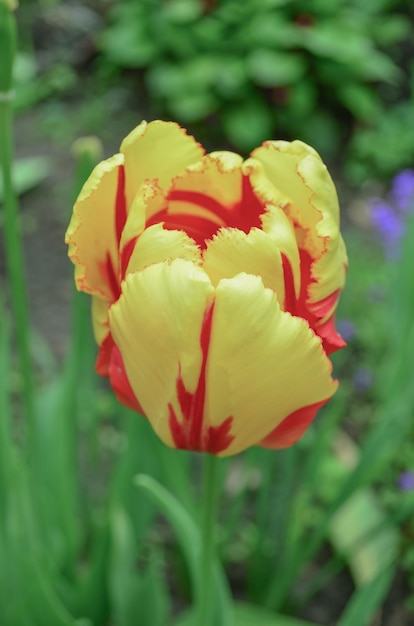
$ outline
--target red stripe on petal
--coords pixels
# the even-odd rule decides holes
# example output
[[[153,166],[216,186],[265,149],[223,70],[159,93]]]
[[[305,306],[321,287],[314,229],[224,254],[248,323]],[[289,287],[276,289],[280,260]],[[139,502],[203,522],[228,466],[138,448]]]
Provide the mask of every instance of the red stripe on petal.
[[[117,187],[115,201],[115,225],[114,223],[117,244],[119,245],[127,217],[125,196],[124,192],[125,176],[124,165],[119,165],[118,170]],[[100,263],[100,271],[105,281],[109,285],[115,302],[119,297],[121,292],[120,291],[119,278],[113,264],[110,252],[107,250],[105,261]]]
[[[207,210],[220,219],[225,226],[227,219],[227,210],[220,202],[204,193],[200,192],[183,190],[176,190],[172,189],[167,198],[167,202],[182,202],[191,204]]]
[[[169,411],[169,425],[171,432],[174,444],[174,446],[178,449],[184,450],[188,449],[187,440],[187,436],[182,424],[178,420],[175,412],[171,404],[168,405]]]
[[[118,278],[113,265],[111,257],[109,252],[107,252],[105,262],[101,267],[101,271],[112,293],[114,301],[118,300],[121,293],[121,291]]]
[[[304,249],[299,249],[300,258],[301,288],[298,303],[299,315],[302,315],[301,311],[307,311],[307,303],[310,284],[316,281],[311,277],[311,268],[313,260],[308,252],[303,250]]]
[[[127,243],[123,248],[120,257],[121,279],[125,278],[126,273],[130,259],[135,247],[138,237],[134,237],[134,238],[127,242]]]
[[[316,281],[311,274],[311,269],[313,261],[310,255],[305,250],[300,250],[301,278],[301,293],[296,305],[295,315],[299,316],[308,321],[311,329],[321,338],[324,350],[328,355],[339,349],[343,348],[346,344],[335,328],[335,316],[334,311],[327,321],[321,324],[321,320],[334,310],[341,291],[337,290],[319,302],[312,303],[308,302],[308,294],[310,285]]]
[[[96,372],[100,375],[104,377],[109,377],[109,368],[113,346],[114,346],[114,342],[111,333],[108,334],[100,345],[95,367]]]
[[[227,206],[223,205],[220,201],[210,196],[206,193],[182,189],[172,189],[167,198],[167,207],[152,216],[147,222],[146,227],[159,222],[163,222],[166,229],[173,230],[183,230],[196,241],[201,248],[205,248],[207,241],[213,237],[221,227],[235,227],[247,233],[254,227],[262,228],[261,217],[265,210],[263,203],[259,200],[252,187],[249,176],[242,176],[241,197],[239,201]],[[169,204],[174,202],[188,204],[188,211],[175,212],[169,208]],[[208,212],[212,217],[195,215],[192,206]]]
[[[202,429],[203,425],[206,385],[206,370],[208,353],[212,324],[214,305],[206,312],[202,327],[200,342],[202,353],[202,362],[199,379],[197,386],[189,406],[188,414],[185,419],[189,422],[190,429],[188,435],[188,441],[190,449],[197,450],[203,449],[202,442]]]
[[[183,418],[188,421],[191,417],[191,408],[193,400],[193,394],[187,391],[184,385],[180,371],[176,384],[178,401],[182,412]]]
[[[200,247],[202,249],[206,248],[207,242],[216,233],[220,226],[214,222],[210,221],[209,219],[189,214],[173,214],[166,219],[164,223],[164,228],[167,230],[182,230],[186,232]]]
[[[234,439],[234,436],[230,434],[233,421],[233,417],[229,417],[221,423],[218,427],[209,427],[207,433],[205,444],[205,451],[214,454],[218,454],[227,449]]]
[[[343,338],[339,334],[336,330],[335,326],[335,322],[336,316],[332,315],[325,323],[317,327],[317,333],[321,338],[323,343],[323,347],[325,351],[328,356],[337,350],[341,349],[347,345]]]
[[[292,413],[287,417],[270,433],[258,444],[262,447],[273,449],[289,447],[296,443],[303,435],[314,419],[318,411],[329,399],[328,397],[326,400],[304,407]]]
[[[101,345],[99,351],[95,367],[97,373],[102,376],[109,377],[111,386],[119,402],[143,415],[143,410],[132,389],[128,380],[121,354],[118,348],[115,344],[111,333],[108,333]]]
[[[285,294],[284,309],[293,315],[295,315],[296,307],[296,296],[295,291],[294,276],[290,261],[285,254],[281,254],[284,279]]]
[[[111,386],[119,402],[126,406],[143,415],[145,415],[140,404],[134,393],[127,377],[121,353],[116,345],[114,344],[111,354],[111,358],[109,368],[109,377]]]
[[[252,186],[249,176],[244,175],[242,178],[242,198],[240,204],[238,205],[237,218],[235,222],[230,224],[230,226],[234,226],[242,230],[247,233],[254,227],[262,229],[261,215],[265,212],[265,207],[258,197]]]
[[[206,388],[206,371],[214,308],[213,304],[206,313],[201,330],[200,343],[202,351],[202,361],[198,383],[194,392],[189,392],[185,387],[180,368],[176,384],[178,401],[182,417],[181,422],[178,418],[173,406],[169,403],[169,425],[175,447],[188,450],[209,452],[215,454],[222,452],[230,445],[234,438],[230,433],[233,418],[229,417],[219,426],[209,427],[206,433],[203,428]]]

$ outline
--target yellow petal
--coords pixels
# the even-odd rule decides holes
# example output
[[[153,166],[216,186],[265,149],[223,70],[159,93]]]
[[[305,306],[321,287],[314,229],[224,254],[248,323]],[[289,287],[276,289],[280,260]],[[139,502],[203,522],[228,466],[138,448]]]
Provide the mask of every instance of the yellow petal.
[[[181,190],[205,195],[213,199],[224,207],[231,207],[235,204],[240,201],[242,191],[241,187],[242,173],[241,168],[243,161],[242,157],[235,153],[223,151],[219,151],[208,154],[195,164],[188,167],[184,172],[174,179],[173,184],[174,191]]]
[[[109,331],[108,315],[108,311],[110,303],[105,299],[98,296],[93,296],[92,301],[92,322],[93,330],[96,342],[100,346],[103,342]]]
[[[338,384],[331,379],[331,365],[322,349],[320,339],[315,336],[305,321],[282,311],[273,292],[263,287],[261,278],[249,275],[241,274],[231,279],[224,279],[217,285],[207,371],[206,421],[213,426],[221,423],[232,416],[231,435],[235,437],[222,455],[236,453],[263,440],[285,418],[298,409],[321,401],[332,396]]]
[[[251,229],[248,234],[237,229],[229,228],[222,228],[208,243],[203,255],[203,267],[211,279],[212,283],[216,286],[222,278],[230,278],[242,272],[261,276],[265,286],[271,288],[276,294],[279,302],[283,309],[285,293],[284,277],[281,254],[276,244],[267,234],[256,228]]]
[[[195,391],[199,378],[203,357],[200,340],[205,313],[213,300],[214,290],[206,274],[192,263],[178,258],[171,263],[152,265],[141,272],[129,275],[123,285],[123,292],[118,302],[110,308],[110,326],[114,340],[121,353],[129,382],[139,403],[159,437],[170,446],[175,446],[169,423],[170,412],[169,404],[179,413],[177,393],[177,379],[181,376],[187,392]]]
[[[120,167],[123,162],[123,157],[120,153],[100,163],[93,171],[83,188],[75,204],[71,221],[66,234],[66,242],[69,246],[69,256],[75,265],[75,278],[78,289],[112,300],[114,299],[114,290],[118,275],[118,247],[116,227],[116,202]]]
[[[323,299],[333,292],[343,287],[347,260],[344,246],[339,230],[339,207],[335,187],[324,163],[312,148],[301,142],[268,141],[252,153],[252,157],[263,164],[268,178],[285,199],[282,207],[296,227],[299,245],[305,249],[316,262],[312,269],[312,277],[316,280],[309,287],[309,301],[316,302]]]
[[[200,250],[193,240],[183,231],[171,230],[165,230],[162,224],[156,224],[149,227],[141,234],[136,243],[128,264],[126,274],[142,270],[148,266],[160,262],[177,258],[182,258],[196,263],[200,263]]]
[[[325,166],[316,152],[309,146],[299,141],[290,142],[282,141],[267,141],[260,147],[253,151],[252,156],[263,164],[267,176],[274,186],[286,199],[286,210],[291,219],[305,231],[307,239],[306,244],[312,249],[308,250],[314,255],[321,252],[324,248],[323,236],[328,233],[323,232],[325,224],[320,224],[326,219],[331,227],[339,222],[339,207],[335,188]]]
[[[331,238],[326,251],[314,264],[312,268],[312,277],[315,282],[311,283],[308,292],[310,303],[317,303],[336,291],[343,289],[345,282],[348,260],[344,240],[339,232],[336,237]],[[330,313],[326,315],[323,321],[332,315],[334,308]]]
[[[172,177],[184,170],[187,166],[198,161],[204,155],[204,150],[197,142],[175,123],[156,120],[149,123],[143,122],[130,133],[121,144],[121,151],[125,156],[126,192],[127,206],[130,206],[141,184],[147,179],[157,179],[158,183],[163,190],[168,189]]]

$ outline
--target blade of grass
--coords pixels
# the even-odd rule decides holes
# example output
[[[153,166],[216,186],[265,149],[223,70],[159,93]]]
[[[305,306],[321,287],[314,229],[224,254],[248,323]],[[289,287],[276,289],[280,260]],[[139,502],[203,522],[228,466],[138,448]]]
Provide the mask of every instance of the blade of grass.
[[[394,568],[388,568],[384,571],[368,584],[356,590],[348,603],[336,626],[367,626],[372,623],[374,615],[386,596],[392,582],[394,572]]]
[[[163,512],[174,529],[187,562],[195,596],[197,602],[202,592],[202,586],[204,582],[200,576],[200,570],[198,561],[202,552],[200,533],[193,520],[178,500],[155,480],[148,476],[140,475],[135,478],[136,485],[145,490]],[[218,608],[215,626],[231,626],[233,622],[232,617],[233,608],[228,583],[217,559],[214,565],[214,592]]]
[[[12,486],[10,484],[10,469],[14,447],[11,436],[10,421],[11,409],[9,397],[10,347],[9,335],[10,329],[9,321],[5,312],[2,300],[0,298],[0,406],[0,499],[1,505],[0,510],[0,514],[7,510],[7,503],[9,490]]]
[[[58,597],[54,588],[56,574],[47,555],[42,547],[36,527],[36,513],[30,493],[27,468],[16,458],[12,469],[13,491],[9,500],[7,515],[2,531],[6,539],[11,561],[15,575],[14,583],[19,592],[19,599],[25,608],[25,612],[30,615],[33,623],[38,623],[44,626],[75,626],[75,621],[67,611]],[[2,606],[7,605],[8,599],[3,597]]]
[[[90,300],[83,294],[78,293],[73,289],[72,305],[71,338],[62,373],[43,394],[39,395],[39,409],[36,421],[36,465],[35,470],[40,488],[36,490],[40,494],[39,507],[43,515],[46,542],[50,535],[60,538],[60,553],[53,553],[70,582],[76,579],[77,561],[82,538],[80,491],[78,461],[78,419],[80,394],[84,379],[83,372],[95,350],[91,337],[90,310]],[[92,157],[88,154],[88,158],[81,152],[77,166],[74,186],[76,195],[93,167]]]
[[[0,167],[2,171],[3,191],[4,242],[7,273],[10,289],[10,296],[15,323],[19,362],[22,376],[23,390],[23,404],[26,420],[28,451],[29,458],[35,450],[35,413],[34,390],[34,374],[30,351],[28,302],[25,273],[20,217],[17,198],[14,189],[12,177],[13,149],[13,138],[12,125],[13,121],[12,104],[12,77],[14,58],[17,46],[16,25],[15,18],[7,4],[2,3],[0,7],[0,55],[2,59],[0,93]]]
[[[313,439],[303,463],[303,470],[299,479],[299,487],[293,497],[291,513],[286,522],[285,555],[285,561],[281,576],[271,576],[266,588],[265,597],[265,605],[274,610],[279,610],[285,603],[294,580],[302,566],[307,562],[305,554],[308,537],[304,533],[306,529],[306,521],[311,503],[315,495],[319,490],[319,486],[321,467],[321,460],[327,453],[330,448],[333,434],[344,413],[348,396],[347,390],[340,388],[336,396],[320,415],[313,431]]]
[[[155,626],[163,626],[168,622],[169,600],[163,579],[159,577],[159,568],[155,566],[154,558],[150,561],[145,569],[137,567],[138,551],[138,544],[132,522],[127,512],[120,508],[112,509],[110,522],[111,534],[110,562],[108,570],[109,591],[111,596],[112,618],[118,626],[135,626],[139,623]]]

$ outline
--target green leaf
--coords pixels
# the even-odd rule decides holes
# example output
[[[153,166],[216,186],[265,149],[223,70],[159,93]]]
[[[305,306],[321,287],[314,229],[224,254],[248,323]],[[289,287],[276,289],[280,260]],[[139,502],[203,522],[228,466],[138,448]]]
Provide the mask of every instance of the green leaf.
[[[355,83],[351,84],[340,85],[338,89],[338,96],[341,101],[356,118],[360,120],[372,123],[382,112],[381,102],[376,92],[372,89],[364,85]]]
[[[115,7],[111,14],[114,24],[105,31],[97,41],[103,51],[109,58],[113,62],[125,67],[144,67],[150,63],[158,52],[157,43],[151,35],[146,12],[143,7],[137,4],[133,5],[129,3],[125,5],[119,5]]]
[[[407,16],[395,14],[388,14],[381,22],[375,24],[374,36],[376,41],[382,46],[389,46],[396,43],[409,36],[411,32],[412,26]]]
[[[235,623],[238,626],[318,626],[313,623],[282,615],[272,613],[260,607],[257,607],[253,605],[241,603],[236,603],[234,613]]]
[[[196,601],[200,594],[204,582],[200,577],[199,559],[202,553],[201,538],[199,531],[193,520],[178,500],[161,485],[150,476],[138,475],[135,480],[137,486],[144,489],[165,515],[173,528],[176,534],[188,566]],[[214,566],[214,591],[217,610],[215,626],[232,626],[232,603],[225,575],[217,560]]]
[[[170,0],[165,6],[163,10],[165,17],[170,21],[179,24],[184,24],[191,22],[200,17],[202,10],[202,6],[200,2],[196,2],[193,0]]]
[[[367,36],[363,36],[353,30],[349,23],[333,18],[318,22],[312,29],[301,29],[301,36],[300,45],[318,57],[324,57],[344,63],[359,59],[360,63],[364,63],[366,54],[372,51],[373,47],[371,42]]]
[[[272,137],[274,125],[274,117],[271,108],[260,98],[252,97],[238,105],[227,109],[223,115],[223,124],[227,136],[236,148],[248,151],[259,145],[264,141]]]
[[[368,583],[377,578],[379,574],[396,560],[398,551],[398,534],[395,528],[386,525],[386,518],[373,493],[367,488],[356,492],[349,498],[334,516],[331,521],[329,534],[332,543],[336,550],[346,558],[355,581],[358,586]]]
[[[193,122],[201,120],[213,112],[217,106],[217,101],[211,93],[205,91],[202,91],[190,94],[183,94],[169,101],[169,108],[174,117],[186,123]]]
[[[250,16],[250,19],[244,23],[241,32],[241,43],[249,50],[256,48],[261,48],[266,47],[272,49],[276,48],[278,50],[286,48],[291,49],[295,42],[295,37],[297,32],[297,28],[282,11],[268,11],[264,12],[259,12],[254,16]]]
[[[31,157],[29,158],[21,159],[15,162],[13,168],[13,182],[16,193],[20,195],[35,187],[43,181],[49,174],[51,167],[50,159],[46,157]],[[0,202],[3,202],[3,183],[0,177]]]
[[[306,71],[306,64],[303,57],[296,54],[278,52],[267,49],[254,49],[247,60],[247,64],[248,70],[253,80],[259,85],[265,87],[283,86],[293,84],[300,80],[304,75]]]
[[[169,604],[168,596],[159,568],[160,561],[152,558],[145,571],[137,568],[138,547],[132,522],[126,511],[117,506],[111,513],[110,519],[111,533],[111,559],[109,569],[109,587],[113,609],[112,617],[118,626],[136,626],[137,623],[148,624],[152,626],[163,626],[168,622]]]
[[[213,87],[220,72],[220,61],[213,56],[203,55],[179,64],[169,63],[159,64],[149,70],[147,77],[148,84],[150,88],[155,94],[170,100],[177,100],[181,97],[196,95],[201,94],[206,97]]]
[[[342,134],[343,126],[331,115],[327,109],[319,107],[310,114],[307,119],[301,130],[300,138],[314,147],[325,159],[330,156],[337,154],[339,148],[342,144]]]
[[[329,525],[329,538],[334,548],[347,562],[356,585],[360,586],[365,585],[376,579],[384,570],[389,568],[397,560],[399,539],[397,529],[390,523],[373,492],[367,488],[361,488],[356,490],[342,505],[331,518]],[[359,450],[350,438],[343,432],[339,432],[333,440],[336,454],[325,454],[321,463],[321,484],[329,487],[322,496],[330,500],[334,498],[338,488],[347,476],[351,474],[358,462],[359,456]]]
[[[10,366],[11,360],[10,337],[10,320],[4,308],[2,298],[0,298],[0,378],[1,382],[0,387],[0,517],[7,508],[7,503],[9,491],[14,486],[10,483],[11,477],[10,472],[12,460],[12,456],[14,453],[14,446],[11,434],[11,405],[9,393]]]
[[[319,626],[311,622],[300,620],[295,618],[274,613],[255,605],[237,602],[234,606],[234,623],[238,626]],[[191,610],[174,622],[174,626],[197,626],[195,622],[195,616]]]
[[[394,84],[403,77],[403,72],[392,60],[388,55],[372,48],[369,53],[365,54],[363,60],[356,58],[353,59],[352,67],[354,71],[355,75],[367,80],[375,80]]]
[[[217,70],[215,78],[215,88],[218,93],[225,98],[240,98],[240,96],[246,88],[248,79],[245,64],[243,59],[236,57],[229,56],[227,57],[222,57],[217,63]]]
[[[356,590],[348,603],[336,626],[369,626],[376,612],[384,600],[389,590],[393,577],[393,569],[387,569],[368,584]]]
[[[7,569],[2,568],[0,572],[0,623],[9,624],[16,623],[9,620],[10,615],[19,614],[24,618],[15,625],[42,624],[42,626],[75,626],[76,622],[64,605],[56,590],[56,573],[49,555],[44,549],[40,539],[38,513],[30,491],[29,482],[31,474],[25,464],[16,456],[14,460],[14,466],[11,470],[13,481],[13,489],[9,495],[6,519],[0,525],[0,537],[4,541],[3,548],[7,550],[1,561],[9,563]],[[19,589],[19,594],[15,594],[15,589]]]

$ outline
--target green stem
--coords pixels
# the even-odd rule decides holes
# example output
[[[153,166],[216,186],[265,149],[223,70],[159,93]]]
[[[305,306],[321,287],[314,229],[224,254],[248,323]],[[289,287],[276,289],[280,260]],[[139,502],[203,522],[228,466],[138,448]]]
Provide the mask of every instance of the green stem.
[[[23,401],[28,428],[28,449],[32,450],[35,428],[34,383],[33,369],[30,352],[28,303],[23,255],[23,250],[20,221],[17,198],[13,188],[12,177],[13,148],[12,131],[12,103],[11,98],[3,97],[0,101],[0,163],[3,174],[4,222],[4,238],[7,270],[10,287],[12,310],[15,322],[17,343],[23,387]]]
[[[201,590],[199,601],[197,626],[213,626],[214,622],[216,608],[213,602],[213,565],[215,557],[216,520],[220,488],[218,459],[215,455],[205,454],[204,457],[203,480],[202,503],[203,503],[201,532],[202,542],[202,550],[200,563],[201,579],[203,582],[203,586]]]

